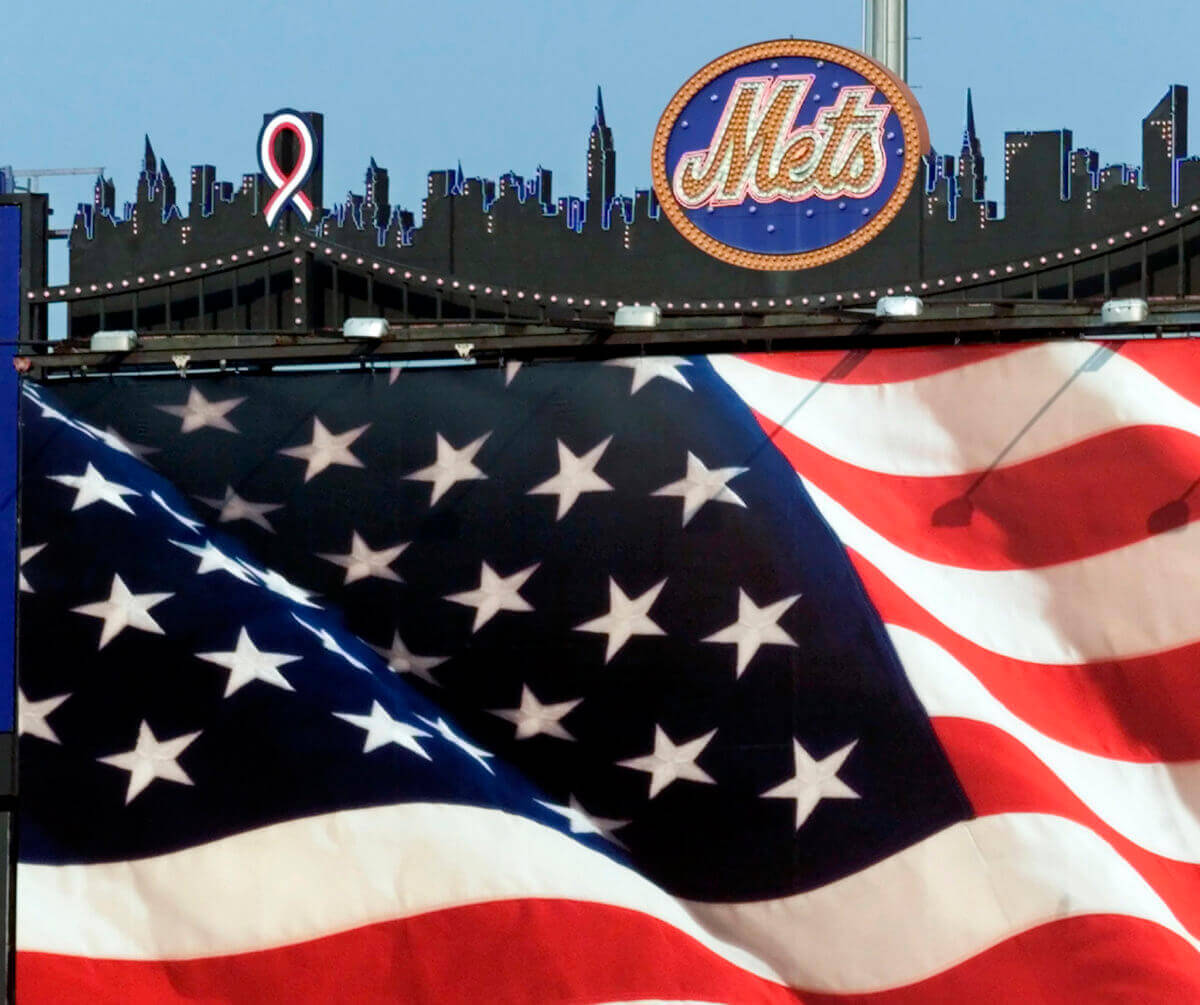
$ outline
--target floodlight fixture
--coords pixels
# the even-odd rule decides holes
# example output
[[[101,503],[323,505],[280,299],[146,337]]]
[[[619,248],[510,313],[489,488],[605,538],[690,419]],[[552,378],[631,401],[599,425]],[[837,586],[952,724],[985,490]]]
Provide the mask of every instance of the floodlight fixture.
[[[384,318],[376,317],[353,317],[345,320],[342,329],[343,338],[366,339],[379,339],[389,334],[390,329],[388,321]]]
[[[137,348],[139,341],[138,333],[134,330],[99,330],[92,335],[90,341],[90,349],[94,352],[130,352]]]
[[[622,329],[655,328],[660,324],[662,315],[661,310],[657,304],[643,305],[635,305],[619,306],[615,313],[613,323],[614,328]]]
[[[1149,316],[1149,306],[1146,300],[1139,298],[1124,298],[1105,301],[1101,307],[1100,317],[1102,325],[1120,325],[1145,323]]]
[[[875,316],[881,318],[914,318],[919,317],[923,314],[924,304],[920,297],[903,295],[897,296],[884,296],[877,301],[875,307]]]

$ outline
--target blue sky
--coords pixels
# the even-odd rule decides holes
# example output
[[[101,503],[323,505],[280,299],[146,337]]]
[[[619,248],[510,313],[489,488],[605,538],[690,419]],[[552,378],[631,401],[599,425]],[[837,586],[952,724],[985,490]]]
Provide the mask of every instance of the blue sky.
[[[14,0],[5,17],[4,101],[0,108],[0,163],[32,167],[104,165],[116,181],[118,203],[132,196],[145,131],[186,192],[187,167],[197,161],[215,162],[220,177],[234,179],[255,166],[254,145],[262,113],[286,105],[325,112],[327,203],[362,185],[362,172],[370,155],[390,170],[393,200],[419,212],[426,170],[461,162],[469,174],[526,173],[541,162],[554,170],[557,193],[582,192],[586,141],[596,85],[601,84],[619,155],[617,181],[622,192],[649,185],[649,144],[659,113],[678,87],[705,62],[738,45],[791,35],[858,46],[862,29],[859,0],[819,4],[757,0],[562,3],[366,2],[341,7],[307,0],[193,4]],[[1200,107],[1200,5],[1173,1],[1007,0],[1004,4],[910,0],[910,81],[927,114],[936,148],[958,152],[965,90],[972,87],[989,166],[989,195],[1002,200],[1004,130],[1073,127],[1077,145],[1097,147],[1103,162],[1140,159],[1140,120],[1172,82],[1195,85],[1194,103]],[[68,227],[75,202],[90,197],[90,180],[80,179],[53,187],[54,225]],[[1192,114],[1193,151],[1200,152],[1200,113]]]

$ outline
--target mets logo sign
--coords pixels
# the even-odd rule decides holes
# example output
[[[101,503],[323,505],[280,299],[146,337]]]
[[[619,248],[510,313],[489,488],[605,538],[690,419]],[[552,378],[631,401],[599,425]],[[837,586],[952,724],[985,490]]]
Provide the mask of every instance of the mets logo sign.
[[[735,265],[762,270],[797,270],[825,264],[865,246],[893,220],[906,200],[929,148],[927,125],[906,84],[866,56],[835,45],[801,40],[778,40],[737,49],[702,68],[675,95],[660,120],[653,143],[652,168],[655,191],[666,215],[685,238],[711,255]]]

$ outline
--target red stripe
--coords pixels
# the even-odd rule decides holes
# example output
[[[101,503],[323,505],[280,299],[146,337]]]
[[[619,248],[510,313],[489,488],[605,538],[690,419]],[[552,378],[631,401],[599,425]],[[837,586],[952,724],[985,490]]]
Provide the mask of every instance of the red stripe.
[[[933,720],[936,733],[975,812],[982,816],[1009,813],[1041,813],[1063,817],[1084,825],[1101,837],[1143,877],[1190,932],[1200,935],[1200,866],[1171,860],[1140,848],[1105,823],[1062,783],[1053,772],[1015,738],[991,724],[971,720],[938,717]]]
[[[301,144],[305,142],[304,138],[293,124],[282,120],[274,126],[268,138],[267,145],[268,160],[275,173],[280,176],[285,184],[290,180],[290,176],[286,178],[277,160],[275,153],[275,145],[282,131],[286,130],[294,133]]]
[[[1152,923],[1122,916],[1098,915],[1066,919],[1044,925],[1002,942],[940,974],[913,985],[868,995],[804,995],[804,1001],[813,1005],[852,1005],[1068,1005],[1105,1002],[1115,1005],[1148,1005],[1152,1003],[1191,1003],[1200,1001],[1200,963],[1194,950],[1182,938]]]
[[[1200,404],[1200,344],[1194,339],[1130,341],[1118,344],[1121,356],[1135,363],[1152,374],[1170,388],[1194,403]]]
[[[1200,494],[1192,506],[1183,501],[1200,473],[1200,438],[1172,427],[1140,426],[1113,430],[1043,457],[999,468],[983,477],[977,472],[945,477],[915,477],[880,474],[846,463],[815,448],[759,414],[760,424],[795,468],[879,534],[911,554],[946,565],[983,570],[1033,568],[1080,559],[1141,541],[1150,535],[1177,529],[1200,515]],[[1119,473],[1120,490],[1113,491]]]
[[[472,905],[374,925],[304,943],[240,955],[177,961],[96,960],[33,952],[17,953],[18,1002],[60,1005],[144,1005],[175,1002],[238,1003],[286,1002],[290,1005],[326,1005],[331,1002],[448,1005],[523,1003],[573,1003],[666,998],[748,1003],[795,1003],[795,993],[742,971],[663,922],[637,912],[591,903],[530,899]]]
[[[868,351],[818,351],[812,352],[743,354],[741,358],[765,369],[807,380],[847,384],[873,384],[897,382],[916,379],[981,362],[1028,348],[1027,345],[1008,345],[900,348]]]
[[[278,123],[272,131],[268,139],[267,146],[268,159],[272,167],[279,176],[283,177],[283,186],[291,181],[295,176],[309,145],[309,137],[295,124],[286,120]],[[291,173],[284,177],[284,173],[275,156],[275,145],[283,131],[289,131],[295,135],[299,145],[296,163]]]
[[[333,1002],[463,1005],[521,1003],[541,1005],[663,998],[750,1005],[780,1002],[891,1005],[1038,1003],[1200,1001],[1200,969],[1195,952],[1182,939],[1154,924],[1127,917],[1103,915],[1067,919],[1039,927],[999,943],[937,975],[909,986],[863,995],[796,993],[747,977],[705,952],[686,960],[671,929],[656,931],[650,918],[614,909],[575,905],[580,917],[557,916],[561,926],[541,927],[544,902],[509,902],[456,909],[402,922],[382,924],[309,943],[239,956],[186,961],[145,962],[94,960],[25,952],[17,953],[17,1001],[23,1005],[163,1005],[174,1002],[257,1005],[265,1001],[320,1005]]]
[[[1006,657],[980,647],[958,635],[919,606],[868,561],[853,551],[849,554],[869,597],[885,622],[918,632],[940,645],[968,669],[998,701],[1037,730],[1075,748],[1108,757],[1141,762],[1193,760],[1200,758],[1200,702],[1196,701],[1200,643],[1144,657],[1071,666],[1035,664]]]

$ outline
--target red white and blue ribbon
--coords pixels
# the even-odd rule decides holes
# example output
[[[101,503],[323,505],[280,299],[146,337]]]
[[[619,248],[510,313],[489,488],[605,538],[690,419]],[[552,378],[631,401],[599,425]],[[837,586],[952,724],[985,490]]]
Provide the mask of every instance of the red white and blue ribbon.
[[[316,162],[317,142],[310,124],[300,113],[287,109],[278,112],[265,123],[259,139],[259,160],[261,169],[276,189],[264,207],[265,222],[269,228],[289,204],[308,222],[312,221],[314,208],[310,198],[302,189],[312,173]],[[286,132],[292,132],[297,138],[299,150],[295,165],[286,175],[279,165],[275,152],[277,140]]]

